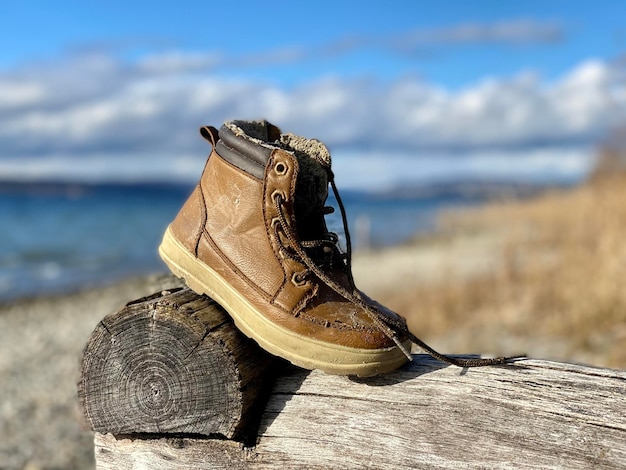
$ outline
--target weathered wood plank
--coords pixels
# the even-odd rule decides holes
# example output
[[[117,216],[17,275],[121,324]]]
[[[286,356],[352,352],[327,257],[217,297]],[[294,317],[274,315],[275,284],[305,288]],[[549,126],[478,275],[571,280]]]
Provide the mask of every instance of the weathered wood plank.
[[[340,464],[351,468],[389,466],[396,468],[432,465],[452,468],[470,463],[490,467],[505,465],[519,468],[527,465],[584,468],[606,464],[626,464],[626,373],[539,361],[521,361],[515,366],[482,368],[465,371],[452,367],[445,367],[430,358],[419,356],[410,366],[390,375],[366,381],[358,381],[312,373],[297,387],[302,375],[296,374],[277,383],[271,400],[267,407],[257,451],[266,458],[265,463],[280,465],[281,460],[309,467],[326,467]]]
[[[94,331],[84,351],[78,390],[78,395],[88,427],[101,433],[180,433],[205,435],[220,434],[229,438],[240,436],[250,420],[254,419],[255,403],[266,395],[263,388],[274,381],[270,370],[275,359],[238,332],[223,309],[211,299],[198,295],[187,289],[177,289],[157,294],[128,304],[121,310],[104,318]]]
[[[264,412],[256,447],[239,455],[241,465],[250,468],[476,468],[626,468],[626,372],[535,360],[520,361],[515,365],[464,370],[446,366],[426,356],[417,355],[412,363],[391,374],[367,379],[354,379],[291,368],[278,378]],[[210,468],[214,442],[185,440],[186,445],[210,459],[203,464],[143,468]],[[141,444],[158,454],[161,444],[157,441],[145,441]],[[169,456],[176,462],[175,452]]]
[[[246,456],[249,452],[245,450],[241,444],[235,441],[211,439],[164,437],[149,439],[127,436],[114,436],[110,434],[96,433],[94,438],[95,446],[96,470],[153,470],[178,469],[182,470],[191,469],[222,469],[235,470],[247,468]]]

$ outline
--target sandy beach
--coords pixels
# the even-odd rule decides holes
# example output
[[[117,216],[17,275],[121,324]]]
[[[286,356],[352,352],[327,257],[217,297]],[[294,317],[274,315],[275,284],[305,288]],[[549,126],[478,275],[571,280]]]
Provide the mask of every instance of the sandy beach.
[[[0,306],[0,469],[90,469],[94,467],[92,433],[80,429],[76,401],[76,383],[82,349],[94,328],[103,317],[121,308],[126,302],[179,284],[178,280],[164,273],[71,294],[24,300]],[[431,326],[439,320],[428,313],[420,314],[420,294],[415,292],[418,286],[422,293],[431,286],[435,287],[447,278],[470,279],[492,271],[497,266],[504,251],[501,237],[492,234],[479,233],[474,235],[437,238],[382,250],[357,252],[353,260],[354,275],[359,289],[404,314],[407,307],[409,325],[416,334],[444,353],[481,353],[492,355],[526,353],[530,356],[572,362],[581,362],[602,365],[602,357],[584,350],[580,351],[563,339],[533,330],[533,325],[518,326],[525,320],[514,312],[502,311],[498,321],[481,322],[480,315],[473,321],[449,323],[437,329]]]
[[[76,383],[82,350],[95,326],[104,316],[119,309],[127,302],[169,287],[180,285],[180,280],[166,274],[131,279],[111,285],[70,294],[23,300],[0,306],[0,441],[0,469],[90,469],[94,467],[92,433],[81,429],[76,399]],[[353,261],[355,278],[362,291],[374,294],[390,289],[410,289],[413,282],[432,279],[432,273],[450,262],[451,257],[477,248],[463,245],[456,250],[437,250],[432,247],[406,246],[371,252],[357,253]],[[471,269],[460,265],[459,269]]]
[[[128,301],[178,284],[177,279],[164,275],[129,280],[113,285],[72,294],[20,301],[0,307],[0,469],[94,469],[92,434],[80,429],[76,401],[76,383],[82,350],[93,329],[102,318],[120,308]]]

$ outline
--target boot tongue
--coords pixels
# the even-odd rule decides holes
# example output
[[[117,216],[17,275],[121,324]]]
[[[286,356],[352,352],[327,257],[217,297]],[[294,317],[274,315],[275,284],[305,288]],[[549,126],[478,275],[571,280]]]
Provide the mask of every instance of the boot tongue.
[[[328,194],[328,171],[331,165],[331,158],[328,150],[320,141],[313,139],[308,139],[290,134],[282,134],[280,140],[284,148],[294,153],[298,161],[299,169],[296,185],[294,208],[298,234],[301,240],[312,240],[319,239],[325,235],[327,231],[323,211]]]

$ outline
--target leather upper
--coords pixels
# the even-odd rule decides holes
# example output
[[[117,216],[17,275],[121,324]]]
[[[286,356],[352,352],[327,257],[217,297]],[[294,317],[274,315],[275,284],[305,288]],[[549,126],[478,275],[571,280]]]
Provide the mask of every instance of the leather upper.
[[[394,346],[393,342],[380,331],[362,308],[345,299],[307,269],[306,265],[294,256],[281,225],[276,205],[276,194],[280,195],[287,222],[295,234],[297,223],[294,204],[300,167],[294,154],[284,149],[260,145],[247,139],[241,139],[230,129],[221,128],[220,138],[208,159],[201,180],[171,225],[174,236],[203,263],[215,271],[269,319],[298,333],[345,346],[373,349]],[[343,269],[336,267],[327,271],[336,283],[349,288],[348,279]],[[398,318],[397,314],[377,305],[384,313]]]

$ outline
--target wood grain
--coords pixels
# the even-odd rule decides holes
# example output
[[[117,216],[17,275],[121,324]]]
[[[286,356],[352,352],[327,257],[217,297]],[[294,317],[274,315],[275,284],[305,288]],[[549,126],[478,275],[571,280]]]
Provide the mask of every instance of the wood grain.
[[[151,439],[139,438],[135,436],[117,436],[95,433],[95,444],[96,470],[164,470],[168,469],[187,470],[217,469],[236,470],[248,468],[248,452],[243,447],[241,443],[229,440],[186,438],[167,436]]]
[[[626,373],[543,361],[520,361],[514,366],[481,368],[465,370],[445,366],[429,357],[417,356],[412,364],[392,374],[370,380],[358,381],[317,373],[295,373],[278,380],[266,409],[256,450],[270,469],[286,464],[311,468],[420,468],[425,467],[456,468],[466,466],[490,468],[528,468],[535,467],[578,468],[616,468],[626,466]]]
[[[187,464],[170,445],[163,447],[163,440],[143,439],[141,454],[131,452],[127,441],[108,438],[106,447],[109,460],[119,453],[128,462],[141,458],[145,469],[179,468],[186,469],[227,468],[218,466],[220,455],[227,455],[233,468],[275,469],[280,468],[563,468],[573,469],[604,468],[626,468],[626,372],[536,360],[519,361],[515,365],[464,370],[442,364],[426,356],[416,355],[413,362],[393,373],[370,379],[354,379],[291,368],[278,378],[265,408],[256,446],[246,450],[229,441],[182,439],[186,454],[205,455],[207,460]],[[96,454],[99,469],[128,468],[102,465],[98,452],[104,448],[102,437],[96,436]],[[159,457],[166,449],[169,460],[167,464]]]
[[[98,432],[119,434],[138,433],[179,433],[205,435],[219,434],[231,438],[241,435],[254,413],[256,401],[264,397],[264,386],[273,382],[273,375],[270,371],[274,359],[237,331],[223,309],[209,298],[197,295],[187,288],[160,293],[128,304],[118,312],[104,318],[94,331],[84,351],[78,388],[79,401],[88,427]]]

